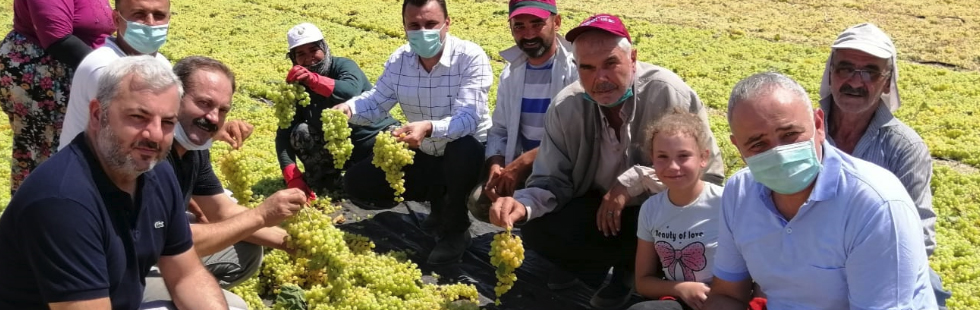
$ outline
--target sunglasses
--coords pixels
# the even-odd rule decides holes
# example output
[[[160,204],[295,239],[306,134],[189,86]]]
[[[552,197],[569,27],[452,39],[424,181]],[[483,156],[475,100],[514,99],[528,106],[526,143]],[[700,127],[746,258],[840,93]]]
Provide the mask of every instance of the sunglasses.
[[[855,74],[859,74],[860,78],[864,83],[868,83],[880,81],[883,77],[888,75],[891,72],[872,69],[857,69],[847,66],[841,66],[833,65],[833,72],[837,78],[847,80],[851,79]]]

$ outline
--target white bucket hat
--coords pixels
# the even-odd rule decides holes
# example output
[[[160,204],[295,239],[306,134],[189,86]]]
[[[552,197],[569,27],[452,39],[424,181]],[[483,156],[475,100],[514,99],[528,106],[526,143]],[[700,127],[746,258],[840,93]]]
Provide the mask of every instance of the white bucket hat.
[[[893,43],[889,36],[876,26],[869,23],[863,23],[848,28],[838,36],[831,47],[832,52],[827,60],[819,91],[820,97],[824,98],[831,96],[830,77],[832,66],[833,51],[844,49],[858,50],[878,58],[889,59],[891,70],[888,94],[882,94],[882,100],[892,113],[899,108],[901,104],[897,84],[898,75],[897,52]]]
[[[322,33],[315,25],[308,23],[301,23],[290,29],[287,33],[288,49],[291,50],[295,47],[325,39]]]

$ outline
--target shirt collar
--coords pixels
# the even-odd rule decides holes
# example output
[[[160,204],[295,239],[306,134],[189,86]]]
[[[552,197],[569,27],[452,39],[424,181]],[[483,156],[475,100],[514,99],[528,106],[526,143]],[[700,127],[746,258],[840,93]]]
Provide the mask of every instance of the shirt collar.
[[[439,64],[447,68],[449,68],[451,65],[452,56],[455,43],[455,38],[447,32],[445,41],[440,59]]]
[[[882,128],[893,126],[898,124],[898,120],[894,116],[887,106],[883,101],[880,101],[869,124],[862,137],[874,137],[878,135],[878,131]],[[831,117],[831,113],[834,113],[834,102],[832,96],[828,96],[820,100],[820,108],[825,112],[824,123],[827,132],[830,132],[829,127]],[[831,135],[826,135],[828,141],[834,142],[830,136]]]

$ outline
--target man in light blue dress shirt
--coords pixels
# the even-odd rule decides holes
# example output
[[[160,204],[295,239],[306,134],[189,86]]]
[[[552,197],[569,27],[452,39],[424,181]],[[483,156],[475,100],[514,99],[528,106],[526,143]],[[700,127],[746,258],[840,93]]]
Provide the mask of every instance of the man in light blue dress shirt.
[[[888,170],[848,155],[825,142],[824,111],[814,109],[805,91],[792,79],[776,73],[760,73],[747,78],[736,85],[729,100],[728,117],[732,132],[731,140],[749,166],[728,179],[723,197],[718,245],[714,262],[715,277],[705,308],[716,310],[745,310],[751,295],[752,282],[757,282],[768,298],[768,309],[936,309],[936,300],[929,280],[928,265],[920,220],[914,204],[899,180]]]

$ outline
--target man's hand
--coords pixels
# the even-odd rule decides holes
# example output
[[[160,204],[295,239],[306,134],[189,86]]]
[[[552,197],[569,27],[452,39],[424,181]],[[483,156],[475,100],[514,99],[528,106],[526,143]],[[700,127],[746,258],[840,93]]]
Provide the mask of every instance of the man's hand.
[[[525,180],[529,171],[523,171],[513,163],[505,168],[501,169],[497,177],[492,180],[493,182],[492,192],[499,196],[503,197],[512,196],[514,192],[517,188],[521,180]]]
[[[406,142],[410,148],[418,149],[423,139],[431,134],[432,128],[432,123],[429,121],[419,121],[410,123],[397,129],[393,133],[400,142]]]
[[[499,197],[492,205],[489,211],[490,222],[495,225],[502,228],[509,228],[513,227],[514,223],[524,220],[527,215],[526,207],[521,203],[512,197]]]
[[[501,155],[495,155],[490,157],[486,160],[485,167],[487,167],[487,178],[482,193],[489,198],[492,203],[500,196],[495,192],[495,188],[498,181],[496,180],[502,172],[504,165],[504,157]]]
[[[224,127],[220,129],[216,136],[217,140],[226,142],[234,149],[239,149],[253,132],[254,126],[242,120],[231,120],[225,123]]]
[[[258,207],[262,212],[261,213],[264,220],[264,226],[269,227],[278,225],[287,218],[297,213],[303,208],[307,201],[305,193],[301,190],[292,188],[278,191],[261,203]]]
[[[352,117],[352,111],[349,105],[345,103],[340,103],[335,105],[330,109],[338,110],[342,112],[346,115],[348,119]]]
[[[703,309],[704,302],[707,298],[707,295],[710,291],[709,286],[703,283],[690,281],[691,282],[683,282],[676,285],[675,289],[677,292],[679,297],[690,307],[695,310],[699,310]]]
[[[629,199],[629,195],[626,188],[618,182],[614,182],[613,186],[608,193],[604,196],[596,215],[596,221],[598,229],[606,236],[617,235],[621,228],[621,213]]]

